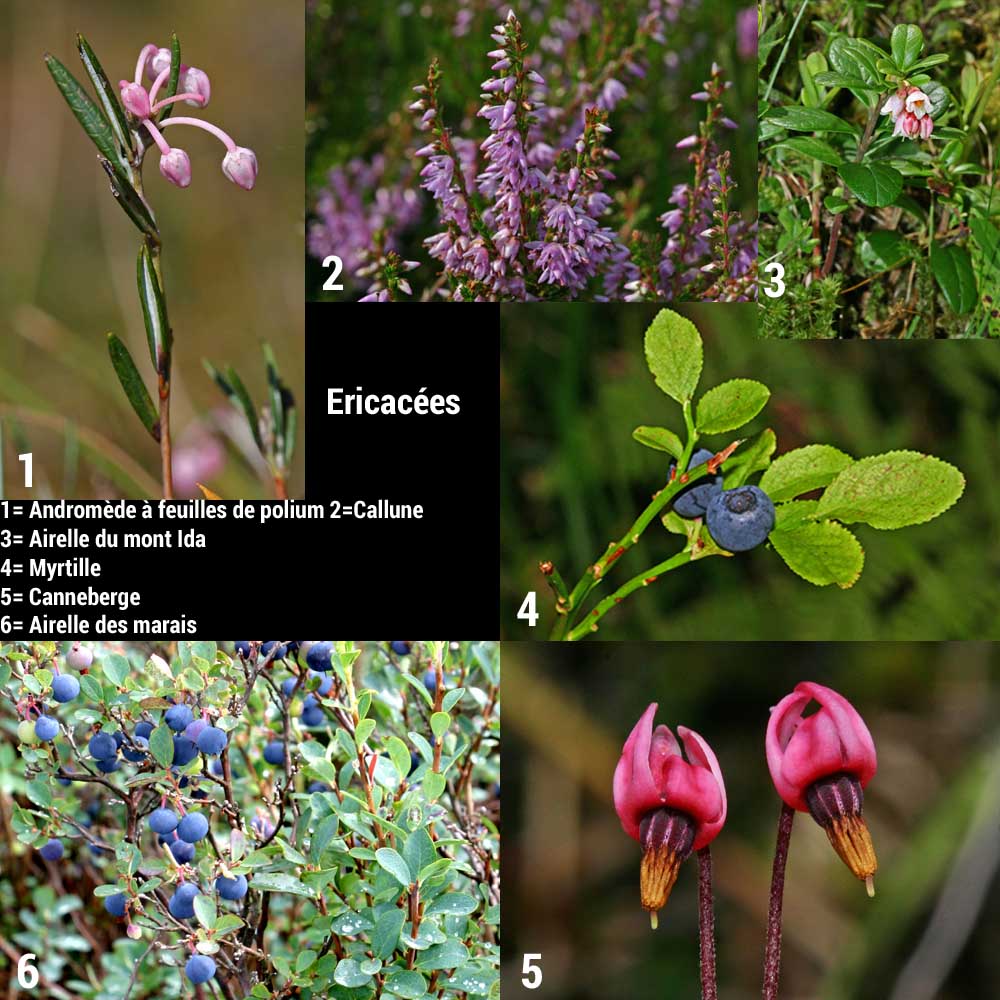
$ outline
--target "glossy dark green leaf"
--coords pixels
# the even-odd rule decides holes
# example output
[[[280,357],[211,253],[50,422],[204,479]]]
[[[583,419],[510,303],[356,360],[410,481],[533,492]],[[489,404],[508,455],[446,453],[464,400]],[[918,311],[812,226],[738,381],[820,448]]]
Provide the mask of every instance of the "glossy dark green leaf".
[[[815,131],[838,132],[856,134],[857,130],[855,126],[835,115],[820,109],[797,106],[774,107],[766,114],[766,120],[790,130],[811,132]]]
[[[108,345],[111,361],[120,383],[134,411],[154,439],[159,440],[159,430],[157,413],[150,395],[125,344],[113,333],[108,333]]]
[[[840,177],[862,203],[875,207],[883,207],[892,204],[902,192],[903,175],[893,168],[883,163],[843,163],[838,170]]]
[[[157,371],[161,373],[168,371],[172,340],[168,321],[164,296],[151,254],[145,242],[140,248],[137,263],[137,281],[139,294],[147,336],[151,360]]]
[[[131,173],[131,168],[128,162],[128,155],[134,151],[134,144],[124,111],[119,100],[117,88],[113,87],[106,75],[96,55],[83,35],[77,34],[77,45],[80,58],[91,81],[98,99],[121,150],[119,161],[125,173]]]
[[[107,174],[111,185],[112,192],[117,202],[133,223],[143,234],[158,239],[158,232],[155,221],[149,209],[143,199],[130,183],[122,177],[109,160],[99,155],[99,162]]]
[[[924,45],[923,35],[919,27],[913,24],[899,24],[893,29],[890,44],[893,59],[899,69],[904,73],[916,63]]]
[[[181,61],[180,44],[177,35],[173,32],[170,45],[171,53],[171,68],[166,87],[159,99],[167,99],[177,94]],[[160,115],[160,122],[166,120],[171,114],[175,104],[168,104]]]
[[[860,252],[862,261],[867,269],[873,271],[881,271],[893,268],[909,258],[910,253],[908,244],[900,233],[888,230],[876,230],[864,236],[861,245]]]
[[[829,50],[829,60],[833,69],[847,77],[861,79],[866,88],[881,88],[883,84],[882,76],[877,67],[878,60],[885,57],[886,53],[877,46],[860,39],[839,35],[831,42]]]
[[[793,151],[810,158],[832,166],[839,166],[843,161],[839,153],[826,142],[811,136],[801,136],[787,139],[775,145],[772,149],[785,149]]]
[[[948,304],[955,313],[962,314],[967,313],[977,304],[977,291],[976,280],[968,250],[963,246],[954,245],[946,246],[936,242],[932,247],[930,256],[932,272]]]
[[[76,79],[57,58],[51,55],[45,55],[45,61],[50,73],[72,112],[99,151],[122,175],[122,182],[127,184],[127,180],[119,165],[121,154],[110,123],[98,106],[93,102]]]

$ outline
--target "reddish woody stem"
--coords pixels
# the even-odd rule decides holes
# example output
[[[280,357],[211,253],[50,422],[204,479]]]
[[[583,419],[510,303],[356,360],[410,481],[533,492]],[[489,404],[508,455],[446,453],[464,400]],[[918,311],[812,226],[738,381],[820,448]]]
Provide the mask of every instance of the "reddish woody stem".
[[[699,875],[699,917],[700,939],[700,964],[702,1000],[717,1000],[718,995],[717,988],[716,957],[714,926],[714,902],[712,882],[712,865],[710,848],[707,846],[697,851]]]
[[[764,971],[763,1000],[776,1000],[780,973],[782,929],[781,924],[785,870],[795,811],[783,802],[779,820],[770,894]]]

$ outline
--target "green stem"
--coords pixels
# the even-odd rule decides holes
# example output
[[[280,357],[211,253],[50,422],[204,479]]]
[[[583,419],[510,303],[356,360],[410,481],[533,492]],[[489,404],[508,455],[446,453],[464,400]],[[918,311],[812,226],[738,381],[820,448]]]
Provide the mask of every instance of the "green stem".
[[[662,574],[692,562],[692,553],[686,549],[669,559],[654,566],[623,584],[614,593],[603,599],[590,611],[583,622],[571,629],[565,637],[565,641],[578,641],[598,629],[598,623],[605,614],[633,592],[654,582]]]

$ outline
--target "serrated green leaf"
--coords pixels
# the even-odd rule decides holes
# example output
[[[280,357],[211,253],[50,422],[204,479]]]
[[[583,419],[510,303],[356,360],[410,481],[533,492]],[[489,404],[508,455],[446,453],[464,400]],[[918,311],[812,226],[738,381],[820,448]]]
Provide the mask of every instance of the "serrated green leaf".
[[[172,766],[174,751],[173,734],[165,724],[160,724],[154,728],[149,737],[149,747],[152,754],[161,767],[166,768]]]
[[[380,848],[375,853],[378,864],[405,887],[409,887],[413,877],[406,862],[398,852],[391,848]]]
[[[864,554],[860,543],[848,529],[832,521],[804,522],[786,529],[774,528],[769,537],[770,543],[793,572],[814,585],[821,586],[834,583],[845,589],[853,585],[859,577],[864,565]]]
[[[838,170],[839,176],[860,201],[868,206],[881,207],[892,205],[902,192],[903,177],[900,172],[884,163],[843,163]]]
[[[751,475],[755,472],[768,468],[772,455],[776,448],[776,437],[773,430],[766,428],[751,441],[740,448],[722,467],[725,489],[731,489],[745,484]]]
[[[372,949],[376,958],[385,959],[391,958],[398,942],[405,919],[403,910],[394,908],[381,915],[378,920],[372,935]]]
[[[112,165],[121,178],[123,184],[128,184],[128,179],[120,165],[121,154],[110,123],[98,106],[88,96],[82,86],[64,65],[53,55],[45,55],[45,61],[48,69],[71,111],[99,151]]]
[[[775,502],[790,500],[808,491],[829,485],[838,474],[854,461],[850,456],[829,445],[815,444],[792,450],[773,460],[759,482],[759,487]]]
[[[891,35],[890,46],[893,59],[899,70],[904,73],[916,63],[924,45],[923,35],[919,27],[913,24],[899,24],[894,27]]]
[[[77,34],[78,52],[82,63],[90,79],[103,111],[121,151],[117,159],[122,170],[127,174],[132,173],[126,157],[135,149],[124,111],[118,97],[118,89],[112,86],[92,48],[82,34]]]
[[[166,305],[159,279],[148,247],[143,243],[140,248],[137,260],[137,283],[143,315],[151,361],[156,372],[167,371],[172,343],[172,337],[167,317]]]
[[[947,303],[954,312],[961,315],[974,308],[978,300],[978,294],[975,275],[968,249],[959,245],[945,245],[935,240],[930,253],[931,269]]]
[[[125,344],[113,333],[108,333],[109,353],[113,367],[128,400],[143,425],[155,440],[159,440],[158,417],[150,395]]]
[[[953,505],[964,491],[965,481],[960,471],[953,466],[937,458],[910,451],[895,451],[858,460],[839,474],[825,491],[817,510],[817,517],[835,519],[845,523],[865,522],[875,528],[894,529],[931,520]]]
[[[839,166],[843,161],[842,157],[831,145],[815,137],[803,136],[789,138],[775,144],[771,149],[776,150],[790,150],[811,159],[833,166]]]
[[[683,444],[678,436],[673,432],[665,428],[648,426],[640,426],[633,431],[632,435],[635,440],[649,448],[667,453],[677,459],[683,455]]]
[[[702,339],[697,329],[691,321],[670,310],[663,309],[659,312],[645,333],[644,347],[647,364],[659,388],[670,397],[683,404],[692,398],[700,377],[703,361]]]
[[[789,130],[812,132],[837,132],[855,135],[858,129],[852,124],[827,111],[799,106],[782,106],[769,109],[764,119]]]
[[[696,424],[700,434],[713,434],[733,430],[743,426],[755,417],[765,407],[770,395],[769,389],[761,383],[750,379],[734,379],[723,383],[707,391],[698,402]]]
[[[790,529],[799,525],[804,521],[811,521],[816,519],[816,512],[819,502],[818,500],[795,500],[776,504],[776,529]]]

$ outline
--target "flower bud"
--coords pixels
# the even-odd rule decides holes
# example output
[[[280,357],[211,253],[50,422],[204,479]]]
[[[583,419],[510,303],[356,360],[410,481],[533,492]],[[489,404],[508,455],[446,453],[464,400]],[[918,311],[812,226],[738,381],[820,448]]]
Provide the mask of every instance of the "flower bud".
[[[137,925],[133,923],[129,923],[126,929],[126,934],[130,939],[137,940],[141,938],[142,934],[141,928]]]
[[[151,117],[151,110],[148,93],[141,85],[123,80],[119,83],[122,102],[128,113],[139,119],[145,119]]]
[[[187,153],[180,148],[173,148],[161,156],[159,163],[160,172],[170,182],[182,188],[189,186],[191,179],[191,167],[189,158]]]
[[[222,165],[222,170],[226,177],[243,189],[250,190],[254,188],[258,170],[257,160],[253,151],[247,148],[238,146],[226,153]]]
[[[171,51],[167,48],[158,48],[147,57],[146,64],[146,74],[151,80],[155,80],[163,71],[170,68],[171,58]]]
[[[209,76],[203,71],[194,67],[182,66],[178,86],[179,92],[201,96],[202,101],[188,100],[183,102],[191,106],[204,107],[209,103],[211,91]]]

